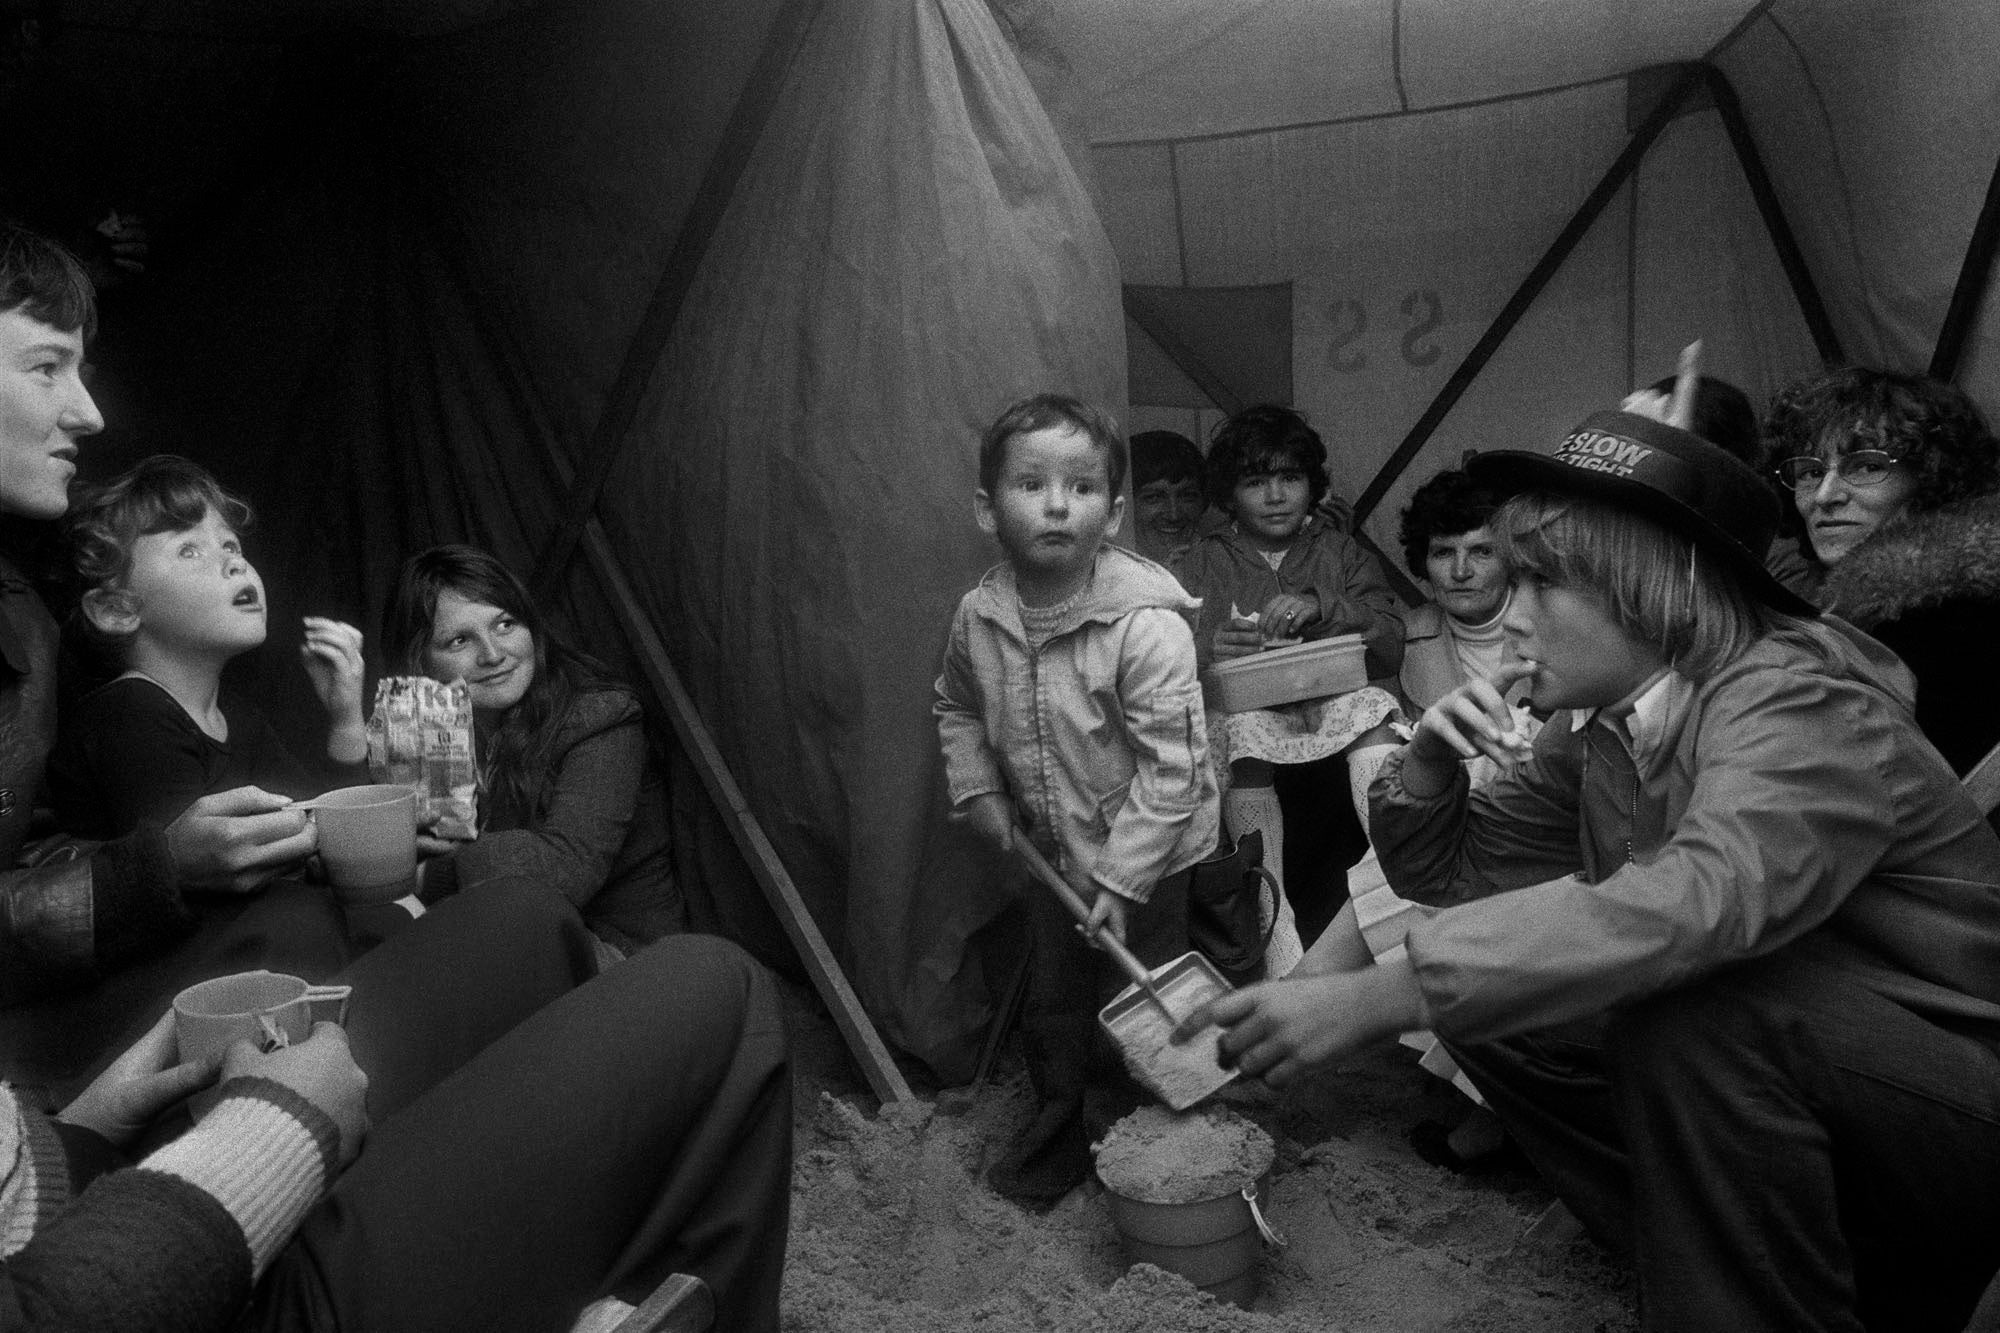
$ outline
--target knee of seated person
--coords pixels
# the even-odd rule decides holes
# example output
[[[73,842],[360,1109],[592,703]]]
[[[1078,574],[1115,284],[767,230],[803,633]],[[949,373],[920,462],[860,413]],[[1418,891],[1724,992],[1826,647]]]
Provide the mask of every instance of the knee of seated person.
[[[626,969],[651,975],[683,992],[698,992],[704,1003],[721,1004],[736,996],[746,1008],[764,1008],[775,1014],[778,1010],[778,992],[773,974],[738,945],[720,936],[692,933],[669,935],[646,946],[610,974]]]
[[[1608,1063],[1618,1077],[1674,1083],[1688,1081],[1727,1065],[1729,1053],[1764,1048],[1779,1019],[1778,994],[1753,975],[1738,977],[1710,977],[1623,1007],[1608,1025],[1604,1047]]]

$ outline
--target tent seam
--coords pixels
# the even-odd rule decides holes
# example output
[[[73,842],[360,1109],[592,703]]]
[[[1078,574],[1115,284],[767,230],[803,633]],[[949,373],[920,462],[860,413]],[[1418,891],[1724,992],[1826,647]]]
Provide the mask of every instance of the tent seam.
[[[1861,291],[1861,304],[1878,352],[1887,346],[1887,335],[1877,314],[1878,306],[1870,274],[1858,247],[1858,237],[1852,191],[1839,138],[1835,131],[1824,94],[1801,47],[1777,15],[1768,11],[1765,16],[1794,57],[1811,96],[1813,107],[1824,129],[1831,152],[1832,170],[1839,194],[1842,214],[1845,221],[1849,259]]]

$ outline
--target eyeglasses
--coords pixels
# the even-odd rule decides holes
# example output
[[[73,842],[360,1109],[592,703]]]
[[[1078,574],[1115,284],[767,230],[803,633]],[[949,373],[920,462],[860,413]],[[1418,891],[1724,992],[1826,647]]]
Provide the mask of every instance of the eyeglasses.
[[[1868,488],[1886,480],[1899,461],[1895,456],[1881,450],[1855,450],[1840,455],[1831,462],[1817,455],[1798,455],[1779,460],[1775,470],[1783,482],[1796,491],[1813,491],[1818,489],[1830,471],[1851,486]]]

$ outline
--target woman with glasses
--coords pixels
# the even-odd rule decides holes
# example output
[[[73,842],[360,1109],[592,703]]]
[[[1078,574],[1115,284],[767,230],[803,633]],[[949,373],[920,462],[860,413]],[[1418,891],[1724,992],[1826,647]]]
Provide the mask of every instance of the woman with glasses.
[[[1962,776],[2000,739],[2000,694],[1991,685],[2000,657],[2000,475],[2000,446],[1972,401],[1957,387],[1915,375],[1848,366],[1796,383],[1776,396],[1766,427],[1767,446],[1779,479],[1790,488],[1814,555],[1826,573],[1819,599],[1824,606],[1867,629],[1904,659],[1918,681],[1916,712],[1920,728]]]

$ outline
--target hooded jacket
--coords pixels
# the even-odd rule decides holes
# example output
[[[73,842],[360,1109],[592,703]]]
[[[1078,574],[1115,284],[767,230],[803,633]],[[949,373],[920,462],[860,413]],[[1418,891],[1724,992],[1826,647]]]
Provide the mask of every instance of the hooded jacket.
[[[1371,832],[1391,886],[1401,895],[1447,909],[1413,928],[1407,944],[1432,1027],[1449,1038],[1487,1040],[1578,1019],[1696,981],[1725,966],[1786,949],[1808,951],[1911,1010],[2000,1040],[2000,842],[1911,719],[1909,673],[1868,636],[1829,618],[1776,630],[1697,688],[1666,720],[1664,732],[1624,780],[1604,761],[1611,728],[1596,716],[1558,712],[1541,731],[1531,759],[1474,793],[1461,772],[1439,797],[1417,798],[1402,786],[1402,751],[1389,758],[1371,791]]]
[[[1915,515],[1884,526],[1833,569],[1822,594],[1830,609],[1864,627],[1901,657],[1916,677],[1916,717],[1919,727],[1962,776],[2000,740],[2000,692],[1993,687],[2000,668],[2000,497],[1990,496]]]
[[[1039,650],[1031,648],[1020,618],[1013,570],[998,564],[961,601],[952,625],[935,704],[950,799],[955,808],[984,793],[1008,794],[1030,830],[1056,848],[1065,877],[1144,903],[1157,882],[1212,853],[1219,838],[1219,796],[1208,753],[1194,642],[1187,620],[1200,606],[1163,566],[1115,546],[1101,547],[1085,595]]]

